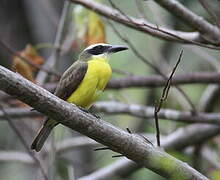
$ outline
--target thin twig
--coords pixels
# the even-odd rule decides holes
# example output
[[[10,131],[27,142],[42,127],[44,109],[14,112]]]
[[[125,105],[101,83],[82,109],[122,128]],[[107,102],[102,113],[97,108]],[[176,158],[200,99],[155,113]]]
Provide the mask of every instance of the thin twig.
[[[170,75],[164,88],[163,91],[162,95],[159,101],[159,104],[158,102],[156,106],[155,104],[155,109],[154,113],[155,119],[156,133],[157,145],[160,146],[160,132],[159,123],[158,114],[162,106],[164,101],[166,100],[169,92],[170,86],[172,79],[173,76],[182,58],[183,49],[180,54],[177,62],[172,71],[171,75]]]
[[[30,149],[23,136],[17,128],[13,121],[12,121],[10,117],[4,109],[2,105],[0,103],[0,108],[2,112],[3,112],[5,117],[8,122],[8,123],[12,130],[13,130],[20,140],[22,144],[28,153],[33,159],[39,167],[43,176],[44,179],[47,180],[48,180],[48,178],[40,162],[37,157],[33,154],[34,153],[30,151]]]
[[[145,137],[145,136],[141,134],[137,134],[145,140],[145,141],[153,146],[154,146],[152,142]]]
[[[163,79],[167,81],[168,79],[166,75],[156,66],[143,56],[141,55],[131,42],[127,38],[123,37],[120,33],[115,27],[108,19],[107,21],[110,25],[115,33],[117,34],[119,38],[123,40],[124,42],[128,44],[128,45],[137,57],[143,62],[149,66],[156,72],[163,77]],[[191,107],[192,111],[193,112],[195,113],[196,112],[196,108],[192,101],[191,100],[187,95],[181,88],[176,85],[175,84],[176,89],[180,92],[187,101]]]
[[[132,134],[132,133],[129,128],[126,128],[126,129],[128,133]]]
[[[99,148],[95,148],[94,151],[107,150],[111,149],[108,147],[101,147]]]
[[[118,155],[113,155],[112,158],[122,157],[125,156],[120,154]]]
[[[145,141],[153,146],[152,142],[145,137],[144,135],[140,134],[135,134],[137,135],[144,139]],[[132,134],[131,130],[128,128],[126,128],[127,132],[130,134]]]

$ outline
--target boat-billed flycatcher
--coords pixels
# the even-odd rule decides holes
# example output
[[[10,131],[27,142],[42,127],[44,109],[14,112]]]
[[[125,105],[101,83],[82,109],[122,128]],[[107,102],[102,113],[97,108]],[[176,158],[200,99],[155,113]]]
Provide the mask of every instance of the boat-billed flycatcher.
[[[108,58],[110,54],[114,53],[128,49],[127,47],[123,46],[114,45],[106,44],[95,44],[88,47],[79,55],[79,59],[68,68],[63,74],[55,91],[55,95],[64,100],[68,102],[76,105],[83,108],[88,109],[97,98],[99,94],[103,91],[111,76],[112,71],[110,66],[108,63]],[[45,141],[49,135],[51,131],[58,123],[54,120],[48,118],[45,122],[32,143],[31,148],[37,150],[35,151],[40,151]]]

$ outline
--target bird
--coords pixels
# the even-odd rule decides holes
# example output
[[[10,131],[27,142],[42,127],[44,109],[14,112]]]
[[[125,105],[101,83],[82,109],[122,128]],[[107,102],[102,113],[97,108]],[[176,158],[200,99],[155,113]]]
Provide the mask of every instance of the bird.
[[[102,43],[98,43],[89,46],[82,51],[79,55],[78,60],[73,63],[62,75],[54,93],[58,97],[68,102],[68,103],[72,103],[81,108],[87,111],[91,106],[97,99],[99,95],[103,92],[111,76],[112,72],[111,66],[109,64],[109,58],[111,54],[119,52],[128,49],[128,47],[121,45],[114,45]],[[60,123],[48,117],[38,132],[33,141],[30,148],[38,152],[41,150],[45,142],[53,128]]]

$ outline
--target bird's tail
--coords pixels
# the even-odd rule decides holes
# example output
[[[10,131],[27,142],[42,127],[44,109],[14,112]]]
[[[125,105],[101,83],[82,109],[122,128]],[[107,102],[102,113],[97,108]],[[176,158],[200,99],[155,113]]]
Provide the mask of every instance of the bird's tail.
[[[48,137],[51,131],[51,130],[59,123],[51,119],[47,119],[43,125],[38,132],[33,141],[31,145],[31,149],[33,149],[38,152],[41,150],[44,144],[44,143]]]

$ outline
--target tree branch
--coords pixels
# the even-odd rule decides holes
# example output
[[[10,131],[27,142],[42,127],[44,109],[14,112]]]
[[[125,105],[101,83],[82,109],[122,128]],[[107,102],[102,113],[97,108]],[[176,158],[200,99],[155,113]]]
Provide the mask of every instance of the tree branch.
[[[203,40],[198,32],[187,32],[177,31],[166,28],[160,27],[160,31],[159,32],[158,27],[142,19],[138,19],[131,17],[129,17],[129,19],[118,11],[114,9],[94,1],[88,0],[71,0],[71,2],[82,5],[83,6],[91,10],[95,11],[95,12],[115,21],[142,32],[144,32],[156,37],[167,40],[171,41],[182,42],[186,43],[183,39],[185,39],[189,41],[202,42]],[[164,33],[165,32],[169,32],[167,33],[173,34],[177,36],[182,38],[182,40],[181,39],[168,34]],[[154,28],[149,28],[149,26],[153,27]]]
[[[194,13],[190,10],[184,6],[179,2],[175,0],[155,0],[157,3],[166,9],[171,13],[178,17],[180,19],[184,21],[184,22],[200,32],[206,39],[206,40],[210,41],[214,44],[219,44],[220,42],[220,29],[216,26],[213,25],[206,21],[201,17]]]
[[[134,87],[160,87],[165,85],[166,83],[166,79],[165,81],[163,77],[156,75],[145,76],[141,76],[131,75],[133,76],[129,76],[121,78],[113,79],[108,83],[107,88],[112,89],[116,89]],[[217,84],[220,83],[220,73],[218,72],[195,72],[197,73],[177,74],[175,75],[172,80],[171,85],[194,84],[197,83],[213,83]]]
[[[80,110],[79,108],[62,100],[20,76],[20,75],[12,72],[1,66],[0,67],[0,89],[11,95],[16,96],[20,100],[28,104],[39,111],[68,127],[81,133],[91,138],[117,152],[123,155],[141,165],[167,178],[183,178],[189,179],[194,178],[203,179],[207,179],[207,178],[186,164],[178,160],[161,150],[149,144],[139,136],[125,132],[106,122]],[[170,166],[165,165],[165,161]]]
[[[212,125],[208,125],[194,124],[196,125],[191,125],[186,127],[177,129],[177,130],[166,137],[162,138],[162,142],[161,145],[164,149],[169,150],[167,149],[174,150],[181,150],[187,147],[188,146],[203,142],[212,137],[220,133],[220,127]],[[135,171],[141,168],[141,167],[135,164],[131,161],[126,159],[120,159],[108,166],[100,169],[86,176],[82,177],[83,180],[101,180],[101,177],[106,177],[110,179],[114,177],[123,177],[128,176]]]
[[[166,84],[166,80],[162,77],[159,75],[142,76],[134,75],[130,75],[125,77],[119,78],[114,78],[110,80],[107,86],[107,89],[118,89],[136,87],[144,87],[148,88],[161,87],[165,85]],[[215,84],[219,84],[220,82],[220,72],[193,72],[195,73],[180,74],[176,74],[173,78],[170,86],[175,85],[196,84],[210,84],[208,83]],[[43,86],[43,87],[49,91],[53,91],[56,87],[56,83],[48,83]],[[2,99],[6,96],[5,95],[1,95],[0,99]]]
[[[134,104],[127,104],[119,102],[113,101],[109,102],[97,102],[94,106],[94,110],[99,112],[103,112],[109,114],[128,114],[136,117],[147,118],[154,118],[154,107],[148,107],[140,105]],[[199,113],[199,112],[194,115],[190,111],[186,112],[179,111],[170,109],[161,109],[159,113],[158,112],[158,117],[161,119],[174,120],[174,121],[190,123],[207,123],[220,125],[220,113]]]
[[[109,102],[101,101],[100,102],[96,102],[93,106],[94,111],[98,112],[102,112],[108,114],[126,114],[137,117],[144,118],[154,118],[154,107],[148,106],[144,106],[136,104],[128,104],[120,102],[113,101]],[[193,114],[189,111],[181,111],[169,109],[161,109],[158,115],[159,119],[178,121],[176,122],[192,123],[202,123],[215,124],[219,125],[220,123],[220,113],[207,113],[199,112],[195,114]],[[42,114],[36,111],[30,111],[30,108],[9,108],[5,110],[9,116],[13,118],[14,117],[18,118],[38,116]],[[4,114],[0,111],[0,119],[4,119]]]
[[[0,151],[0,161],[13,162],[20,162],[29,164],[33,164],[37,163],[33,160],[32,156],[31,156],[27,153],[20,152],[14,151]]]

